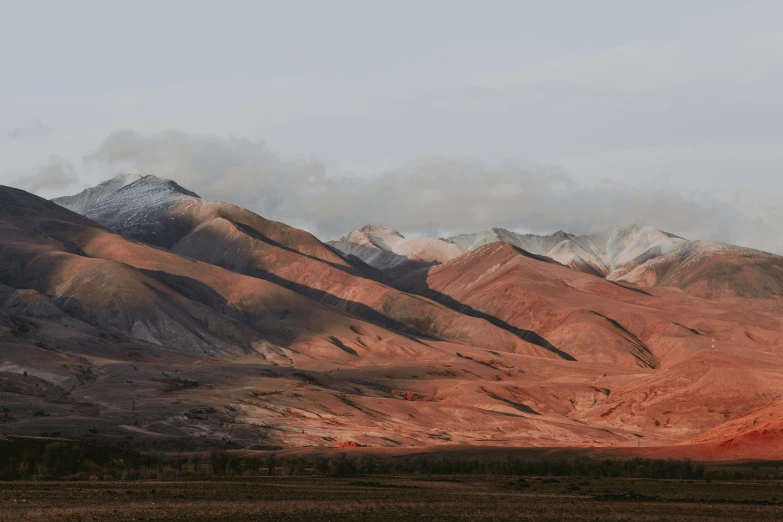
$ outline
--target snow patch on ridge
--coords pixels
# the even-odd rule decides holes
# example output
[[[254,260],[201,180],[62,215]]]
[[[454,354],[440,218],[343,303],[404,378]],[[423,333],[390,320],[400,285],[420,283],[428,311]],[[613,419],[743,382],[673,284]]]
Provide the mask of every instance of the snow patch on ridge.
[[[614,271],[635,261],[646,254],[650,257],[662,255],[689,241],[649,226],[636,224],[626,227],[618,227],[604,233],[584,235],[576,235],[561,231],[549,235],[521,234],[500,228],[471,234],[462,234],[445,239],[468,250],[474,250],[490,243],[502,241],[537,255],[545,256],[576,270],[602,276],[608,276]]]
[[[441,239],[422,237],[407,239],[399,232],[389,227],[371,225],[367,225],[354,231],[337,241],[331,241],[327,243],[347,254],[356,256],[369,265],[379,270],[404,272],[430,265],[435,265],[447,262],[465,253],[466,249],[455,244]]]
[[[200,198],[197,194],[185,189],[173,181],[149,175],[143,176],[136,174],[122,174],[74,196],[53,199],[59,205],[79,213],[121,234],[130,235],[146,227],[155,225],[165,218],[167,212],[175,202],[189,198]]]

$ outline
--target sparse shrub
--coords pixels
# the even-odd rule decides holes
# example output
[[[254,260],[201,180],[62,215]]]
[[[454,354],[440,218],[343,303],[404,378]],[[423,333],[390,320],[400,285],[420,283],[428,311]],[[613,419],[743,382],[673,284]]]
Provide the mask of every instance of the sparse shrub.
[[[213,450],[210,454],[210,462],[213,474],[216,475],[225,475],[228,461],[228,457],[226,453],[217,450]]]
[[[52,443],[46,446],[43,456],[43,462],[47,475],[54,477],[60,477],[66,475],[72,475],[80,471],[80,467],[84,464],[85,458],[84,452],[82,448],[68,443]]]
[[[226,464],[226,470],[228,474],[233,475],[242,475],[242,461],[241,457],[234,455],[228,457]]]
[[[262,460],[258,457],[249,457],[245,459],[244,464],[245,469],[252,475],[258,475],[260,470],[263,465]]]
[[[275,469],[277,465],[277,461],[276,456],[275,454],[270,454],[267,459],[266,468],[267,466],[268,475],[274,475]]]

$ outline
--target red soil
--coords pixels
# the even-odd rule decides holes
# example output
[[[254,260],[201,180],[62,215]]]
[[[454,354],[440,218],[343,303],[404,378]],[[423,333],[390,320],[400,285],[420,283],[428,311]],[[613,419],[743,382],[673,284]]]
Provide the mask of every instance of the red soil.
[[[738,297],[716,290],[727,286],[717,275],[709,299],[697,297],[698,281],[685,286],[687,290],[616,283],[533,258],[506,244],[491,244],[434,269],[407,277],[404,292],[371,279],[309,234],[228,205],[191,199],[179,202],[170,217],[189,225],[168,251],[121,237],[75,214],[23,192],[0,187],[0,373],[15,402],[4,428],[10,433],[37,434],[73,423],[75,435],[97,423],[114,437],[198,438],[205,432],[245,443],[263,435],[283,447],[332,446],[339,439],[338,447],[535,446],[630,448],[642,453],[710,458],[781,458],[781,391],[783,387],[783,302],[773,290],[763,299]],[[752,260],[742,271],[742,288],[764,288],[778,263]],[[173,370],[190,373],[199,386],[190,385]],[[696,280],[712,273],[699,261]],[[38,408],[56,411],[56,415],[32,416]]]

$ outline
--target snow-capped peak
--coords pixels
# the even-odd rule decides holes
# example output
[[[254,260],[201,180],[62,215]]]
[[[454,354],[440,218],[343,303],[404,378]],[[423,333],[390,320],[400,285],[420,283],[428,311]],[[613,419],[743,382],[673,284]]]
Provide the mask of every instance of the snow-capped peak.
[[[54,199],[55,203],[81,214],[121,233],[128,233],[148,223],[152,223],[161,218],[172,204],[179,200],[189,198],[200,198],[197,194],[182,187],[174,181],[150,175],[128,174],[120,174],[92,188],[87,189],[76,195]]]

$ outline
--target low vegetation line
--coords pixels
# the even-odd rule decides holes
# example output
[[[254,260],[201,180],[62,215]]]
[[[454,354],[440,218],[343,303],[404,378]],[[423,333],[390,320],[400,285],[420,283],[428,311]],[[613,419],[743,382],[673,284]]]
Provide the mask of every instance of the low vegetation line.
[[[689,480],[783,480],[779,467],[716,467],[685,460],[670,460],[639,458],[597,458],[581,456],[568,459],[492,458],[474,458],[432,455],[381,457],[375,455],[342,453],[307,457],[290,455],[280,456],[274,453],[247,454],[226,450],[191,453],[140,453],[79,441],[60,439],[0,437],[0,481],[42,479],[85,480],[197,480],[217,477],[272,476],[431,475],[467,475],[674,479]]]

